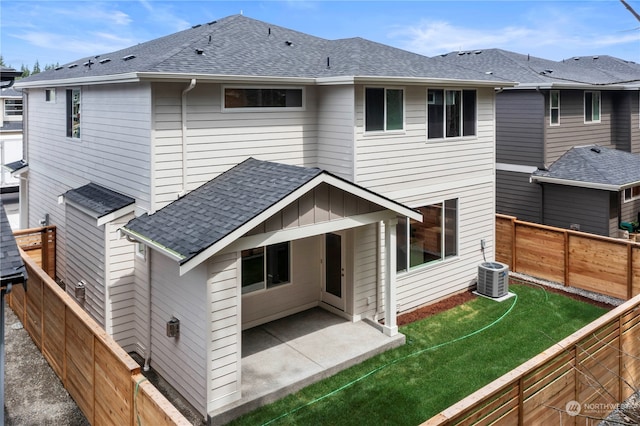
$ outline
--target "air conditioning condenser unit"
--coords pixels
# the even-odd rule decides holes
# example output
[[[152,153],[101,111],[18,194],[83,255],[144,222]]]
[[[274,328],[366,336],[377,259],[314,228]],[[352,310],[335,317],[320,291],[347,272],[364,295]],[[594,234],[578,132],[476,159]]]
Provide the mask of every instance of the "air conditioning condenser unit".
[[[508,295],[509,270],[508,265],[496,262],[484,262],[479,265],[478,270],[477,292],[482,295],[493,298],[500,298]]]

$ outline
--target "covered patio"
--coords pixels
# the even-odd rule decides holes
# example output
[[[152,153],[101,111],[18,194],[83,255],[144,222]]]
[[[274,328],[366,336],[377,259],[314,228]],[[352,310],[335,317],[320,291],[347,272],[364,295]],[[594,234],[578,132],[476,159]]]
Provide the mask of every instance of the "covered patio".
[[[384,334],[379,326],[367,320],[356,322],[349,321],[320,308],[313,308],[288,317],[264,324],[244,331],[242,335],[242,362],[241,399],[209,414],[213,424],[222,424],[263,405],[274,401],[322,379],[363,361],[375,355],[404,344],[405,336],[399,333],[391,337]]]

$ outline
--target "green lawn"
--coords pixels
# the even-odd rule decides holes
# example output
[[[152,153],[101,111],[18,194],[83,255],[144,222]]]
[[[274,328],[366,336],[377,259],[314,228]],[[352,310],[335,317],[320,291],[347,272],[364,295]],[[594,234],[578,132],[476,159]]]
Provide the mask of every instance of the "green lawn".
[[[441,314],[401,327],[401,332],[407,336],[407,343],[401,347],[384,353],[240,418],[231,424],[244,425],[303,425],[320,424],[341,425],[384,424],[417,425],[524,362],[605,313],[604,309],[534,287],[513,284],[509,289],[518,296],[500,303],[483,298],[478,298]]]

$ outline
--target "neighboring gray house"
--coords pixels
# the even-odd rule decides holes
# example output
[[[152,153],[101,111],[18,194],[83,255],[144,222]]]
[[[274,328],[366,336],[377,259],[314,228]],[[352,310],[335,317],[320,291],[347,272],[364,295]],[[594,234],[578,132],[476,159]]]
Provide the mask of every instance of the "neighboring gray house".
[[[496,212],[517,216],[523,220],[568,227],[579,224],[583,230],[590,229],[602,235],[618,236],[616,226],[595,228],[582,222],[580,217],[569,218],[565,221],[559,221],[553,212],[554,204],[543,198],[543,185],[531,184],[531,175],[537,170],[546,170],[572,147],[593,144],[630,153],[640,154],[640,65],[607,56],[570,59],[558,62],[498,49],[488,49],[445,54],[436,59],[445,63],[455,64],[519,82],[517,86],[499,91],[496,97],[496,140],[497,146],[496,169],[497,176],[496,199]],[[623,199],[614,215],[621,221],[636,220],[640,202],[636,196]],[[580,206],[591,205],[602,200],[590,198],[590,192],[577,202]],[[575,188],[565,188],[575,197]],[[603,211],[610,208],[601,205]]]
[[[395,315],[473,287],[479,263],[495,254],[495,89],[514,85],[506,80],[361,39],[327,40],[235,15],[115,52],[90,56],[17,82],[24,95],[27,156],[21,176],[28,186],[28,212],[22,212],[31,227],[45,222],[58,226],[57,272],[72,296],[74,286],[85,285],[85,300],[77,300],[127,351],[139,353],[205,416],[241,399],[243,330],[317,306],[353,322],[384,320],[384,334],[396,335]],[[167,337],[165,325],[172,317],[180,321],[180,339]]]

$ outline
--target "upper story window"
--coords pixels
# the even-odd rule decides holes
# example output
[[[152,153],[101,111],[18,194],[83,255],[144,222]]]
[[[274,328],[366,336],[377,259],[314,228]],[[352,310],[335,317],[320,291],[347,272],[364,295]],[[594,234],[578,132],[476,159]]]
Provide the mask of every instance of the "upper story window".
[[[76,138],[80,138],[80,124],[81,102],[81,93],[80,89],[70,89],[66,91],[66,117],[67,115],[66,133],[67,137]]]
[[[601,105],[601,101],[600,92],[596,91],[585,91],[584,96],[584,119],[585,123],[600,122]]]
[[[241,256],[241,282],[243,294],[255,291],[267,289],[290,282],[290,242],[284,242],[263,247],[254,248],[242,251]]]
[[[423,216],[423,223],[410,219],[407,227],[407,218],[399,219],[397,227],[397,271],[407,271],[425,264],[457,256],[458,252],[458,199],[445,200],[447,201],[418,208]]]
[[[466,136],[476,136],[476,90],[453,90],[429,89],[427,93],[428,139],[448,138]]]
[[[365,88],[365,131],[387,131],[402,130],[404,127],[404,93],[403,89],[372,88]]]
[[[50,103],[55,103],[56,97],[56,89],[45,89],[45,102]]]
[[[23,104],[22,99],[5,99],[4,104],[4,112],[5,116],[10,116],[14,117],[23,115]]]
[[[560,92],[557,90],[551,90],[550,93],[550,115],[549,113],[550,121],[550,125],[559,125],[560,113]]]
[[[624,201],[627,202],[635,200],[640,199],[640,186],[636,186],[634,187],[628,188],[624,190]]]
[[[291,109],[293,108],[302,109],[304,105],[303,88],[248,88],[226,87],[224,90],[224,109]]]

